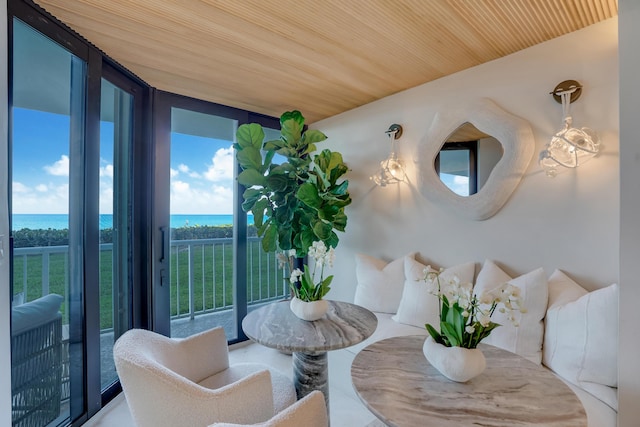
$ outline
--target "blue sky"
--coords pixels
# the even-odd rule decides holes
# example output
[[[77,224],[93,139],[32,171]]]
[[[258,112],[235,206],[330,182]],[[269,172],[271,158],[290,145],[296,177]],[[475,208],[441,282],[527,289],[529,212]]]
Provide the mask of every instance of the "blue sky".
[[[69,145],[69,116],[16,108],[13,111],[13,143],[12,168],[13,213],[68,213]],[[171,162],[171,214],[232,214],[233,196],[233,171],[234,157],[231,142],[174,133],[172,137]],[[113,124],[102,121],[101,128],[100,196],[100,213],[111,213],[113,180]]]

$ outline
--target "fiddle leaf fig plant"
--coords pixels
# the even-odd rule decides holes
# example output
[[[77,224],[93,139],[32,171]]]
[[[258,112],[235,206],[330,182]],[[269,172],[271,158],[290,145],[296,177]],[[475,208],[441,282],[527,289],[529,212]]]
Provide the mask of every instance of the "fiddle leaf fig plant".
[[[352,202],[348,190],[348,181],[342,179],[348,169],[344,162],[341,154],[325,149],[316,155],[317,145],[328,137],[319,130],[304,130],[305,119],[298,110],[283,113],[280,119],[281,134],[278,140],[264,141],[266,135],[261,125],[255,123],[242,125],[237,130],[235,147],[236,157],[242,170],[238,177],[239,183],[246,187],[243,196],[242,210],[252,213],[258,236],[262,237],[262,247],[267,252],[295,250],[296,257],[304,257],[314,241],[323,241],[327,247],[336,247],[339,239],[335,231],[344,231],[347,223],[345,208]],[[273,161],[284,158],[282,162]]]

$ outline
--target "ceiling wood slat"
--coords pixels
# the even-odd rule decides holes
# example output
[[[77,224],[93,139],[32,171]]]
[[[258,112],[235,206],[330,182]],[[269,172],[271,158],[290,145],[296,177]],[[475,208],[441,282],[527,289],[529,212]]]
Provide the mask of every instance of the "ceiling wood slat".
[[[274,116],[290,109],[300,109],[310,123],[337,114],[389,95],[504,56],[617,15],[617,0],[611,0],[343,0],[34,0],[40,5],[148,83],[159,89]]]

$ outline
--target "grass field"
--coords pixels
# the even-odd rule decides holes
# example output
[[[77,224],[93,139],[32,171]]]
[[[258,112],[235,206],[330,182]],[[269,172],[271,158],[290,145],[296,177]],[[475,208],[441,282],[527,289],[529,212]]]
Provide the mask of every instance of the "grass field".
[[[189,311],[189,257],[191,253],[194,311],[199,312],[216,310],[233,305],[233,248],[231,244],[208,244],[204,245],[182,245],[172,246],[170,274],[171,292],[171,316],[187,315]],[[274,254],[264,254],[257,241],[251,243],[247,266],[247,299],[249,303],[265,299],[283,296],[289,292],[284,287],[283,271],[277,267]],[[24,292],[26,282],[25,302],[39,298],[43,293],[43,254],[14,256],[14,296]],[[100,253],[100,316],[101,329],[112,328],[113,304],[112,253],[109,249]],[[68,280],[68,262],[66,253],[53,253],[49,255],[48,293],[56,293],[67,297],[66,284]],[[65,301],[62,308],[64,323],[68,322]]]

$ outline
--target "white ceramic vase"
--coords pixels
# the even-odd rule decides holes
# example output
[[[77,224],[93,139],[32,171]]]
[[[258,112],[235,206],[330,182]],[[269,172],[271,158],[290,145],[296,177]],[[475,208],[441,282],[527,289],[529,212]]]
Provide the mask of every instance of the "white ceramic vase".
[[[323,317],[328,309],[328,304],[327,300],[322,300],[307,302],[301,300],[296,297],[292,297],[290,304],[290,310],[299,318],[306,321],[314,321]]]
[[[447,347],[434,341],[432,337],[428,336],[423,346],[423,352],[428,362],[442,374],[449,379],[456,382],[466,382],[479,375],[483,372],[486,367],[486,360],[481,350],[477,349],[470,349],[459,347]]]

